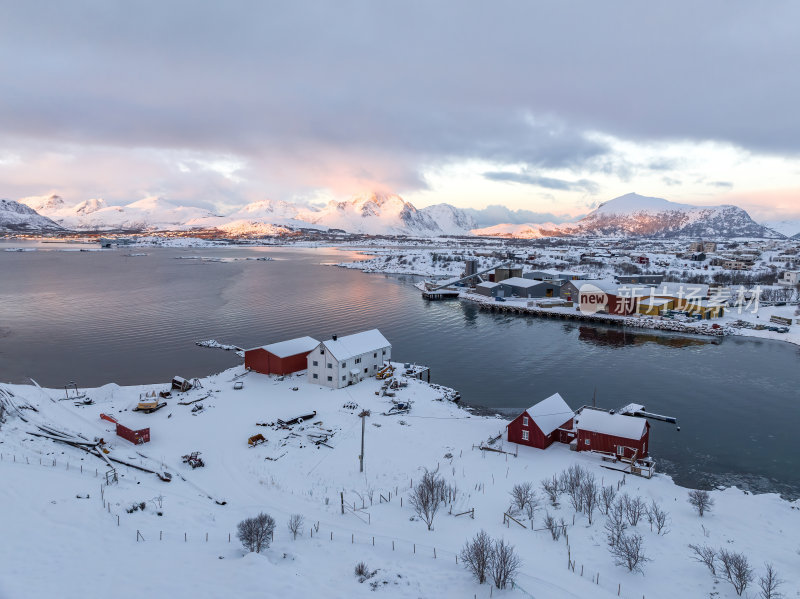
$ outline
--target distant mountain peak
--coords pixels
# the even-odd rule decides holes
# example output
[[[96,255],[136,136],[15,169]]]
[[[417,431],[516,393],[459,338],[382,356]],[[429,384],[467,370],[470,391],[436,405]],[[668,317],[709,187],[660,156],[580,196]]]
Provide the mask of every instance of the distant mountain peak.
[[[22,203],[7,199],[0,199],[0,231],[19,233],[27,233],[56,232],[65,230],[55,222],[48,218],[37,213],[37,211],[30,206]]]

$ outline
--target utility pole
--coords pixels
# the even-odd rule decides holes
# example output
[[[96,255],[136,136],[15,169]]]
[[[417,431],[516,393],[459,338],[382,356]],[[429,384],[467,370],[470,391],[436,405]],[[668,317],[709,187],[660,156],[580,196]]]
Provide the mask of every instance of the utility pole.
[[[360,472],[364,472],[364,449],[365,427],[365,418],[370,415],[370,410],[364,410],[358,415],[362,419],[361,444],[361,452],[359,456],[360,466]]]

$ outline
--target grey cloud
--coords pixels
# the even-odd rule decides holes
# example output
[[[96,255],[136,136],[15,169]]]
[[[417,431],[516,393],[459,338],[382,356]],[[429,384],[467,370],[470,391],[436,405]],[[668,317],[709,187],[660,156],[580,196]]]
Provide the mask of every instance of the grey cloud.
[[[672,186],[678,186],[682,184],[682,181],[673,177],[665,176],[661,179],[665,185]]]
[[[708,185],[713,187],[725,189],[730,189],[734,186],[732,182],[726,181],[713,181],[708,183]]]
[[[531,185],[548,189],[564,191],[584,191],[594,194],[599,191],[599,186],[591,180],[583,179],[572,181],[540,176],[527,173],[521,173],[501,171],[495,172],[486,172],[482,175],[487,179],[495,181],[504,181]]]
[[[503,164],[527,164],[535,168],[592,168],[626,177],[632,169],[613,160],[607,147],[583,132],[598,131],[634,140],[724,140],[758,151],[800,154],[800,120],[795,118],[800,99],[800,78],[792,76],[800,59],[795,23],[800,22],[800,3],[774,2],[768,9],[743,1],[647,3],[521,3],[509,0],[487,3],[470,0],[431,3],[319,2],[264,3],[248,1],[213,3],[179,0],[131,5],[90,0],[43,4],[32,2],[7,3],[0,21],[0,55],[15,59],[0,61],[0,131],[9,136],[39,141],[40,152],[59,142],[82,147],[148,148],[240,156],[248,161],[250,180],[286,193],[374,180],[396,188],[423,188],[422,166],[472,158]],[[670,170],[667,161],[654,161],[651,170]],[[170,175],[162,184],[173,187],[179,181]]]

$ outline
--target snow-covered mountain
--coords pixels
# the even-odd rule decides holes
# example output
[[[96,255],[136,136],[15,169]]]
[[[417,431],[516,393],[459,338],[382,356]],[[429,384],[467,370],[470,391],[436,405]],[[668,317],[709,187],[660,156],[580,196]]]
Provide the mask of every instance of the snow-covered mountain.
[[[766,227],[767,227],[790,238],[795,237],[800,237],[800,219],[796,219],[794,220],[787,220],[764,223]]]
[[[439,204],[419,210],[398,195],[377,193],[361,194],[347,201],[332,201],[322,208],[313,208],[284,201],[264,200],[249,204],[227,215],[219,215],[203,209],[175,205],[160,197],[150,197],[126,205],[110,206],[102,199],[91,199],[69,206],[57,195],[24,198],[20,201],[67,228],[77,230],[149,230],[218,229],[232,235],[256,235],[293,229],[310,228],[325,230],[332,228],[341,229],[351,233],[422,236],[455,235],[467,235],[475,225],[474,220],[464,211],[447,204]]]
[[[580,232],[585,235],[614,236],[685,237],[779,237],[774,232],[752,220],[746,211],[735,206],[727,205],[704,207],[675,203],[664,199],[648,197],[630,193],[600,205],[597,209],[578,222]]]
[[[601,204],[596,210],[574,223],[554,224],[502,225],[472,231],[478,235],[509,236],[527,238],[570,235],[636,237],[694,237],[717,238],[750,237],[772,238],[781,237],[776,232],[753,221],[746,211],[735,206],[729,205],[703,207],[677,203],[660,198],[648,197],[630,193]]]
[[[534,223],[515,224],[507,223],[471,230],[473,234],[478,236],[495,237],[501,237],[523,239],[537,239],[545,237],[558,237],[570,234],[570,230],[575,228],[576,224]]]
[[[109,206],[103,199],[91,199],[67,206],[61,197],[54,195],[45,198],[41,197],[23,198],[22,202],[66,228],[85,231],[96,230],[163,230],[184,228],[190,220],[215,216],[210,211],[201,208],[178,206],[160,197],[149,197],[124,205]]]
[[[63,227],[52,220],[39,214],[32,208],[24,204],[12,200],[4,199],[0,199],[0,232],[23,233],[56,232],[63,231]]]
[[[428,215],[420,211],[397,195],[377,193],[360,194],[347,201],[332,201],[320,210],[303,210],[298,213],[297,219],[310,223],[324,225],[330,228],[342,229],[352,233],[391,235],[434,235],[443,233],[436,222]]]

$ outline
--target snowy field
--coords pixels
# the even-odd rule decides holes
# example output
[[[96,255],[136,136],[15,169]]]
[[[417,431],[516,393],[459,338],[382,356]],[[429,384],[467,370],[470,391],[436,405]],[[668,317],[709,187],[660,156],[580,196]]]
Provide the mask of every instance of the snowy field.
[[[123,388],[112,384],[86,391],[95,404],[81,407],[60,399],[64,391],[7,384],[14,405],[35,407],[7,413],[0,434],[0,495],[4,509],[0,511],[0,597],[7,599],[38,597],[296,597],[323,594],[327,597],[629,597],[736,597],[733,587],[690,557],[689,543],[746,553],[758,579],[767,561],[777,567],[787,598],[800,593],[800,502],[789,503],[774,495],[753,496],[733,488],[711,492],[715,507],[701,519],[687,502],[687,491],[660,474],[648,480],[604,468],[599,457],[575,453],[559,443],[544,451],[497,442],[493,447],[519,455],[485,451],[475,448],[504,430],[504,419],[475,416],[442,398],[443,390],[414,379],[396,392],[396,400],[413,402],[410,413],[387,416],[392,399],[378,394],[382,382],[372,379],[337,391],[309,384],[304,377],[273,378],[236,368],[202,380],[202,387],[167,399],[168,406],[151,414],[132,412],[142,392],[167,389],[167,384]],[[669,514],[667,534],[658,535],[644,518],[628,530],[642,534],[647,561],[641,574],[616,565],[607,548],[604,514],[576,513],[563,493],[556,508],[546,499],[539,482],[579,463],[603,485],[659,505]],[[455,555],[481,529],[514,545],[523,563],[514,588],[501,591],[476,583]],[[154,475],[118,464],[119,483],[104,485],[105,462],[75,448],[27,433],[40,432],[39,425],[106,441],[110,457],[173,476],[171,483],[162,482]],[[408,503],[411,491],[425,468],[435,470],[457,489],[456,498],[440,509],[430,532]],[[262,554],[246,554],[236,539],[236,523],[264,511],[277,521],[273,544]],[[541,501],[532,521],[518,515],[523,526],[504,519],[513,485],[530,481]],[[114,426],[99,416],[109,414],[131,429],[150,427],[152,442],[137,446],[114,435]],[[543,526],[546,512],[566,522],[568,536],[555,541]],[[361,421],[357,414],[365,408],[372,412],[366,419],[364,474],[359,472]],[[286,526],[291,514],[302,514],[306,525],[295,541]],[[180,460],[182,455],[199,450],[206,466],[194,470]],[[274,422],[316,411],[315,417],[287,428],[276,428]],[[362,583],[352,572],[360,560],[378,573]],[[247,439],[261,432],[268,442],[249,448]],[[658,427],[651,436],[654,458],[658,458]],[[329,438],[326,445],[313,443],[321,434]],[[756,597],[756,580],[746,592]],[[456,514],[474,509],[474,517]]]

